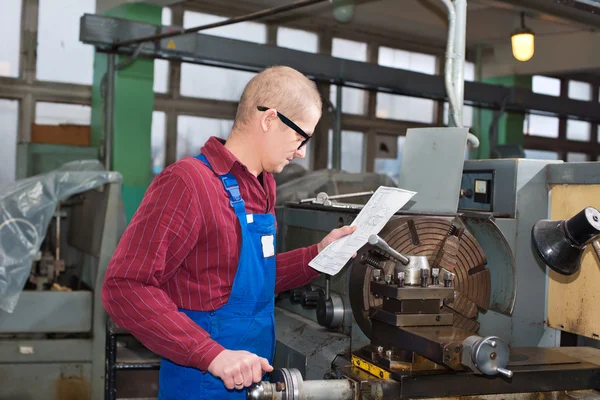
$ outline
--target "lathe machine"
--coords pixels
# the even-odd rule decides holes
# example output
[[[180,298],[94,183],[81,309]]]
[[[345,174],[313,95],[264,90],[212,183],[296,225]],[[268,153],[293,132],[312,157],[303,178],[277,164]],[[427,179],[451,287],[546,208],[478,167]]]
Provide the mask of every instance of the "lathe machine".
[[[272,381],[260,383],[249,390],[248,399],[388,399],[421,398],[599,398],[595,389],[600,389],[600,354],[592,332],[600,320],[591,313],[586,321],[574,322],[573,312],[585,313],[595,306],[587,294],[595,292],[582,286],[600,280],[599,263],[590,246],[570,246],[583,254],[582,268],[576,275],[564,276],[546,267],[532,240],[532,229],[539,222],[566,212],[561,220],[575,216],[594,237],[600,231],[587,206],[598,207],[599,167],[597,163],[572,164],[537,160],[501,159],[465,162],[456,196],[458,205],[455,213],[427,210],[400,210],[336,276],[321,276],[306,287],[280,294],[276,304],[277,344]],[[331,201],[324,194],[311,201],[289,203],[278,210],[280,251],[315,243],[334,227],[351,224],[362,206]],[[575,336],[582,346],[561,347],[561,334]],[[563,293],[570,286],[576,289],[569,299]],[[417,191],[419,187],[400,187]],[[573,197],[573,190],[583,190]]]

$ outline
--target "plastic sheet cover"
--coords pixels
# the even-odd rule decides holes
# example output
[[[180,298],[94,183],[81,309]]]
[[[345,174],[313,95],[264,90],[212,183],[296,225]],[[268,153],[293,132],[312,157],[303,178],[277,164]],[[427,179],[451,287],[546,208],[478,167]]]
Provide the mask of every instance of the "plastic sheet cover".
[[[277,186],[277,205],[282,205],[286,202],[296,202],[303,199],[316,197],[317,193],[324,192],[330,196],[339,194],[343,194],[375,190],[381,186],[397,187],[397,185],[391,178],[386,175],[373,173],[351,173],[341,172],[334,170],[317,170],[319,171],[309,172],[298,178],[290,180],[283,184]],[[340,199],[340,202],[360,204],[365,204],[369,200],[370,196],[364,196]]]
[[[95,160],[84,160],[67,163],[55,170],[8,184],[0,185],[0,309],[12,313],[30,274],[32,264],[43,241],[48,227],[59,202],[65,200],[71,196],[106,184],[122,182],[122,177],[119,173],[104,170],[102,164]]]

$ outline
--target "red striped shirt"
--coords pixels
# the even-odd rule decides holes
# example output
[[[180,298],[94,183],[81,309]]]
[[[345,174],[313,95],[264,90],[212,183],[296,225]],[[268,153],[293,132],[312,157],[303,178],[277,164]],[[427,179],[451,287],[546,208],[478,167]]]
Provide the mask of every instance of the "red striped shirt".
[[[108,266],[102,293],[103,303],[108,313],[119,326],[129,331],[152,351],[179,364],[194,367],[204,371],[224,348],[209,337],[208,333],[194,323],[177,308],[208,311],[217,309],[228,301],[238,265],[241,241],[240,227],[221,181],[208,167],[198,160],[188,157],[173,164],[160,173],[150,185],[137,211],[128,225]],[[274,177],[266,172],[262,174],[262,183],[224,147],[221,141],[213,136],[201,150],[218,174],[232,173],[238,181],[247,212],[257,214],[274,213],[276,191]],[[308,266],[308,262],[318,254],[317,245],[278,254],[276,258],[276,293],[306,284],[319,273]]]

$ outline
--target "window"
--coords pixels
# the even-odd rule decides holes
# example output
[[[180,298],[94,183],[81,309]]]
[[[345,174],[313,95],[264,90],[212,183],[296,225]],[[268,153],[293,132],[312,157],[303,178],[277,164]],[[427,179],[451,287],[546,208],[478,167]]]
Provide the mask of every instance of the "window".
[[[184,96],[196,97],[220,100],[239,101],[242,93],[246,85],[256,74],[243,71],[237,71],[216,67],[182,63],[181,68],[181,94]]]
[[[229,135],[233,126],[233,120],[224,120],[191,116],[179,116],[177,122],[178,129],[177,142],[177,160],[189,156],[195,156],[199,153],[201,148],[211,136],[215,136],[226,139]]]
[[[584,153],[578,153],[571,152],[567,153],[567,162],[587,162],[588,160],[588,155]]]
[[[524,149],[525,154],[525,158],[531,159],[554,160],[558,160],[558,153],[550,151],[542,150]]]
[[[160,93],[164,93],[168,92],[169,70],[169,61],[160,59],[154,59],[154,91]],[[171,9],[165,6],[162,10],[161,25],[171,25],[172,21],[171,19],[172,17]]]
[[[375,158],[374,171],[376,173],[389,175],[388,176],[392,179],[397,183],[398,183],[402,159],[402,152],[406,137],[404,136],[397,136],[397,156],[395,159],[385,158]]]
[[[403,69],[432,75],[436,75],[436,56],[430,55],[385,47],[379,47],[378,63],[381,65],[387,67]]]
[[[0,35],[3,39],[3,43],[0,47],[0,76],[19,77],[20,32],[21,24],[21,16],[22,0],[11,1],[3,1],[1,6],[2,10],[0,13]],[[0,178],[1,183],[2,178]]]
[[[591,101],[591,86],[589,83],[576,81],[569,81],[568,88],[568,97],[572,99],[580,100],[585,101]]]
[[[532,114],[528,114],[524,119],[524,134],[529,135],[539,136],[553,138],[558,138],[558,130],[559,122],[558,118],[548,116]]]
[[[386,118],[390,119],[410,121],[426,123],[433,123],[434,119],[434,101],[429,99],[410,97],[411,96],[396,95],[378,92],[376,96],[377,105],[376,116],[379,118]]]
[[[360,42],[337,38],[333,38],[332,45],[332,56],[362,62],[366,62],[367,58],[367,44]],[[366,106],[367,92],[356,88],[342,87],[342,112],[351,114],[366,115]],[[337,86],[331,84],[330,91],[330,102],[337,108]]]
[[[43,125],[58,125],[62,124],[85,125],[90,125],[91,117],[91,108],[89,106],[55,103],[38,102],[36,105],[36,114],[35,123]]]
[[[3,144],[0,148],[0,158],[2,167],[0,169],[0,185],[10,183],[15,180],[16,166],[16,147],[18,139],[18,112],[19,102],[15,100],[0,99],[0,137],[2,137]]]
[[[152,115],[151,138],[152,171],[153,176],[157,174],[165,168],[165,156],[166,134],[166,116],[164,112],[154,111]]]
[[[318,36],[316,33],[307,31],[283,27],[278,27],[277,32],[277,44],[278,46],[311,53],[318,53]]]
[[[364,149],[363,145],[364,141],[364,133],[355,131],[341,131],[341,169],[346,172],[355,173],[363,172],[364,156]],[[329,146],[328,165],[329,169],[333,168],[332,164],[333,144],[333,131],[329,129],[328,138]]]
[[[534,75],[532,79],[532,91],[536,93],[554,96],[560,96],[560,89],[561,83],[559,79],[536,75]]]
[[[567,120],[566,130],[566,136],[568,140],[585,141],[590,141],[591,131],[591,125],[589,122],[577,120]]]
[[[246,84],[256,74],[243,71],[238,71],[215,67],[183,63],[181,67],[181,94],[185,96],[234,101],[239,101],[241,95]],[[258,43],[266,43],[266,25],[252,22],[241,23],[202,31],[203,34],[207,34],[235,39],[250,41]],[[227,18],[187,11],[184,14],[184,29],[224,20]]]
[[[83,43],[79,41],[80,17],[85,13],[94,14],[96,9],[96,0],[39,0],[39,8],[37,58],[37,80],[64,82],[91,85],[93,79],[94,47]]]
[[[380,118],[385,118],[428,123],[432,123],[434,119],[434,111],[435,103],[433,100],[385,93],[376,93],[377,105],[376,116]],[[378,63],[383,66],[408,70],[433,75],[436,73],[436,56],[385,47],[379,47]]]
[[[199,33],[258,43],[264,44],[267,40],[267,30],[265,25],[261,23],[251,22],[243,22],[201,31]],[[226,20],[227,18],[213,15],[190,11],[185,11],[183,20],[184,28],[190,28]]]

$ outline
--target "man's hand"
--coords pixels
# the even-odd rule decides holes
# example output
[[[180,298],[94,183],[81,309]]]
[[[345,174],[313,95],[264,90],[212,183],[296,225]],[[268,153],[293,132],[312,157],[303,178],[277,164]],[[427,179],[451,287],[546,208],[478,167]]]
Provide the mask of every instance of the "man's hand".
[[[357,228],[357,226],[345,226],[340,228],[332,230],[317,246],[319,253],[326,247],[331,243],[343,237],[353,233]]]
[[[208,372],[222,380],[227,389],[235,389],[240,390],[262,380],[263,371],[270,372],[274,369],[269,363],[267,359],[261,357],[247,351],[237,351],[223,350],[211,363],[208,368]]]

